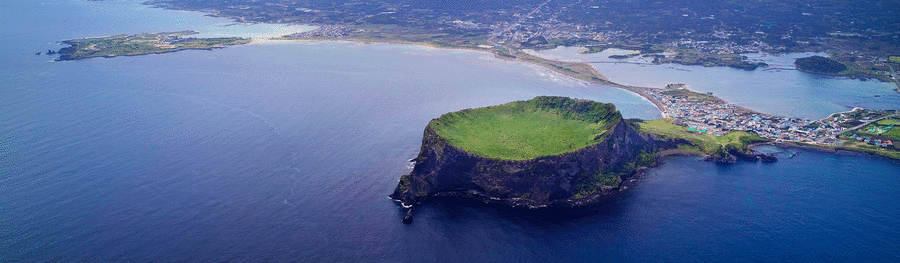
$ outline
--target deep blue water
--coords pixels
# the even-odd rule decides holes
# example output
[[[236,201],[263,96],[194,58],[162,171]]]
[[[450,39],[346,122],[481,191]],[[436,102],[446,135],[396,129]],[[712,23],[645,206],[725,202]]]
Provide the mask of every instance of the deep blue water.
[[[0,3],[0,181],[0,261],[131,261],[154,262],[203,261],[814,261],[900,261],[898,164],[880,158],[801,151],[799,156],[772,164],[752,163],[721,166],[686,157],[669,158],[663,166],[652,170],[621,199],[577,215],[531,215],[468,204],[436,204],[418,207],[413,225],[400,224],[402,210],[387,198],[417,152],[425,124],[442,113],[545,95],[563,95],[616,103],[627,117],[658,118],[654,106],[625,91],[570,80],[533,66],[502,61],[480,53],[395,45],[367,45],[344,42],[253,44],[212,51],[187,51],[167,54],[58,63],[33,52],[60,47],[49,43],[62,39],[115,34],[182,30],[224,23],[195,13],[156,10],[125,1],[47,0]]]

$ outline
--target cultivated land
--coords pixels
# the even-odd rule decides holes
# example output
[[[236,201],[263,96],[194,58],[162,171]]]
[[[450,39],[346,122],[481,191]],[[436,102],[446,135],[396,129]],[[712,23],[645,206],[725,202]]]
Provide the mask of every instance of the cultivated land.
[[[893,117],[885,119],[866,125],[852,133],[854,134],[863,135],[872,137],[876,137],[876,139],[889,140],[900,140],[900,117]]]
[[[868,122],[868,124],[857,126],[857,129],[853,129],[841,134],[840,139],[841,144],[834,148],[841,149],[850,150],[870,153],[883,156],[897,160],[900,160],[900,129],[900,116],[896,115],[891,116],[875,121]]]
[[[75,60],[99,57],[131,56],[164,53],[193,49],[207,49],[222,48],[228,46],[248,43],[252,40],[245,38],[234,37],[220,38],[193,38],[184,36],[198,33],[193,31],[179,31],[181,32],[129,35],[119,35],[107,37],[76,39],[62,42],[71,46],[62,49],[58,52],[60,56],[57,61]]]
[[[579,104],[569,100],[564,100],[553,97],[540,97],[529,101],[521,101],[483,108],[471,109],[445,114],[429,123],[437,133],[453,145],[468,152],[489,158],[508,160],[525,160],[543,156],[557,155],[594,145],[600,142],[611,126],[622,118],[611,104],[584,101]]]

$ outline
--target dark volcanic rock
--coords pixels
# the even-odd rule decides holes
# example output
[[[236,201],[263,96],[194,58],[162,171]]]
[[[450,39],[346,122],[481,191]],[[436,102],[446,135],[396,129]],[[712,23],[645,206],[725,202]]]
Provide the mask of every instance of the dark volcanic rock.
[[[762,162],[766,163],[777,162],[777,158],[773,156],[769,155],[766,155],[760,154],[759,157]]]
[[[731,150],[728,150],[728,153],[734,156],[738,159],[744,161],[748,161],[752,162],[759,161],[759,159],[758,155],[751,152],[746,152],[733,149],[729,149]]]
[[[733,155],[728,154],[724,155],[710,155],[704,158],[705,161],[709,161],[721,164],[735,164],[739,162],[738,158]]]
[[[410,224],[411,223],[413,219],[412,214],[412,209],[409,209],[404,217],[403,216],[402,222],[406,224]]]
[[[58,52],[55,52],[61,56],[56,59],[58,61],[65,61],[72,60],[71,55],[77,50],[76,46],[78,45],[73,43],[64,41],[63,43],[68,44],[71,46],[60,49]]]
[[[704,160],[718,163],[723,164],[735,164],[741,161],[747,161],[752,162],[761,161],[769,163],[772,162],[778,162],[776,157],[755,152],[756,151],[748,150],[744,151],[735,149],[729,149],[723,153],[714,154],[707,156]]]

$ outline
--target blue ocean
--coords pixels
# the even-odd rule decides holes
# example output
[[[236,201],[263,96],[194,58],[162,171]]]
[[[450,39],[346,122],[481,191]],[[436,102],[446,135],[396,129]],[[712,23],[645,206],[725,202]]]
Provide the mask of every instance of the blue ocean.
[[[55,42],[75,38],[185,30],[216,31],[233,22],[197,13],[150,8],[135,0],[25,0],[0,3],[0,262],[411,262],[655,261],[672,262],[823,261],[900,262],[900,164],[883,158],[785,148],[767,148],[781,158],[777,163],[745,163],[723,166],[688,157],[671,157],[658,168],[652,168],[618,200],[576,213],[525,213],[466,203],[438,203],[416,207],[413,224],[402,224],[402,209],[388,197],[418,151],[427,121],[447,112],[548,95],[560,95],[614,103],[626,118],[659,119],[657,108],[641,97],[615,88],[576,81],[537,66],[500,60],[484,53],[413,46],[346,42],[262,42],[222,49],[60,62],[39,52],[63,47]]]

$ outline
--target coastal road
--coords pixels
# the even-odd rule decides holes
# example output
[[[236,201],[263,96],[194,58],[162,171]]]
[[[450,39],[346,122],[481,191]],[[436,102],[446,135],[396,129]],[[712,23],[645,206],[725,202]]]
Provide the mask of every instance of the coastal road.
[[[646,65],[659,65],[657,64],[646,62],[642,62],[624,61],[589,61],[586,63],[606,64],[627,64]]]
[[[898,116],[898,112],[894,114],[888,115],[871,121],[852,127],[842,132],[841,133],[841,134],[844,133],[851,131],[857,130],[868,125],[890,117],[897,116]]]
[[[885,63],[889,68],[891,71],[891,77],[893,81],[898,87],[897,91],[900,92],[900,80],[897,79],[897,74],[893,68],[890,64]]]

